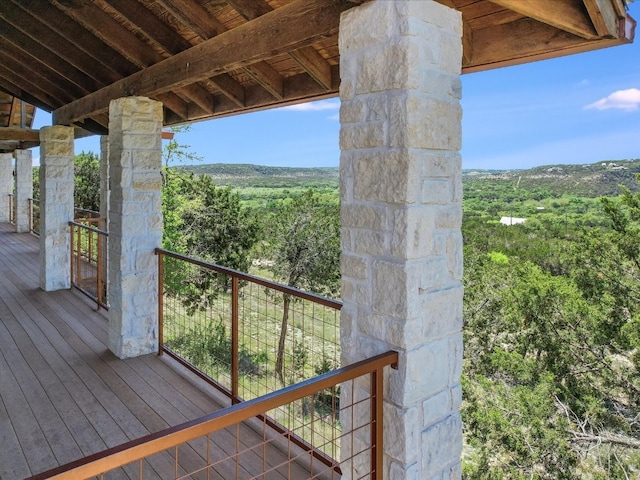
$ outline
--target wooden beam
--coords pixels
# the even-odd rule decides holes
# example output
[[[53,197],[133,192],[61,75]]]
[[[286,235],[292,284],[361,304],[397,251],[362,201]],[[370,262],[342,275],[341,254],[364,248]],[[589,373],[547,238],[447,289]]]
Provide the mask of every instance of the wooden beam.
[[[239,107],[243,107],[245,100],[245,90],[243,86],[234,79],[231,75],[224,73],[209,79],[218,89]]]
[[[9,127],[0,127],[0,141],[18,141],[35,142],[39,142],[39,130]]]
[[[214,101],[213,96],[206,89],[202,87],[197,84],[194,84],[183,87],[182,91],[192,100],[198,105],[202,108],[210,113],[214,113]]]
[[[58,107],[65,104],[68,100],[58,98],[55,93],[50,92],[43,88],[47,84],[40,83],[38,78],[25,77],[16,72],[11,66],[15,66],[11,61],[5,58],[0,54],[0,76],[15,85],[19,85],[21,90],[36,98],[41,102],[49,106],[49,109]],[[15,95],[20,98],[27,99],[24,94],[22,95]]]
[[[147,44],[141,40],[116,20],[89,0],[74,0],[70,2],[61,2],[57,4],[66,14],[88,28],[106,44],[113,48],[136,65],[143,68],[161,61],[163,57],[156,52]]]
[[[321,87],[310,77],[304,73],[284,78],[283,99],[274,103],[273,97],[265,90],[258,85],[247,87],[247,99],[245,108],[240,109],[228,99],[220,95],[216,97],[216,111],[213,118],[232,116],[241,112],[245,113],[290,105],[307,101],[337,97],[340,79],[338,66],[332,66],[332,72],[333,82],[331,91],[327,91]],[[165,119],[167,125],[184,123],[184,120],[168,114]],[[190,112],[189,120],[198,120],[200,112]]]
[[[54,111],[54,124],[68,124],[107,110],[110,99],[134,95],[154,96],[225,72],[239,68],[294,49],[309,45],[318,40],[337,33],[340,14],[353,5],[343,0],[299,0],[226,32],[132,75],[62,107]]]
[[[473,64],[473,30],[467,21],[463,21],[463,34],[462,38],[463,48],[463,64]]]
[[[96,81],[63,59],[33,40],[29,37],[0,19],[0,31],[4,32],[0,40],[0,49],[10,53],[15,57],[21,58],[23,62],[31,64],[35,68],[39,70],[46,69],[56,73],[61,78],[67,80],[88,92],[96,90],[105,85]]]
[[[186,26],[202,38],[207,39],[211,38],[227,30],[225,26],[213,16],[199,3],[192,0],[156,0],[160,5],[179,20]]]
[[[614,7],[610,0],[584,0],[584,3],[597,32],[600,37],[618,37],[618,16]]]
[[[506,8],[514,11],[543,23],[564,31],[586,39],[597,39],[598,35],[587,12],[582,0],[490,0],[494,3]]]
[[[35,106],[45,111],[50,112],[54,109],[52,106],[44,101],[25,91],[16,84],[12,82],[7,78],[3,76],[0,70],[0,90],[5,92],[18,98],[24,99],[26,101],[30,104]]]
[[[598,49],[631,42],[629,38],[587,40],[563,31],[559,31],[554,27],[528,18],[517,21],[474,31],[474,64],[463,67],[463,73],[468,73],[551,58]],[[519,42],[509,42],[504,39],[519,37]]]

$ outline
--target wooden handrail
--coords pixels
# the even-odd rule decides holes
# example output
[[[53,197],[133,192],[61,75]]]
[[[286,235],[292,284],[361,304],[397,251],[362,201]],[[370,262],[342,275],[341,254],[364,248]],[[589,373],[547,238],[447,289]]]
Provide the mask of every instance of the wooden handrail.
[[[250,419],[262,413],[311,395],[315,393],[374,372],[376,380],[374,383],[376,404],[382,406],[380,397],[382,390],[382,379],[381,370],[386,366],[397,367],[398,353],[394,351],[387,352],[319,376],[248,401],[237,404],[216,412],[165,430],[145,436],[135,440],[31,477],[26,480],[36,480],[53,479],[61,480],[90,478],[108,471],[166,450]],[[377,415],[376,424],[382,426],[382,408],[375,408]],[[379,432],[375,437],[381,441],[383,435]],[[376,444],[377,451],[381,454],[381,444]]]

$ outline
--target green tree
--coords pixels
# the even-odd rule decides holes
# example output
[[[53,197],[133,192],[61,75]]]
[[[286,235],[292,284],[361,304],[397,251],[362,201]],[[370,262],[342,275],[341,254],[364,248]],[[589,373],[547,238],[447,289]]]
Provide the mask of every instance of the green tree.
[[[100,160],[98,156],[92,152],[82,153],[74,157],[74,174],[75,178],[74,189],[74,206],[80,208],[97,211],[100,211]]]
[[[310,189],[301,195],[281,201],[276,213],[272,217],[267,233],[269,245],[269,258],[272,262],[270,268],[278,280],[294,288],[306,289],[323,295],[337,295],[340,284],[339,262],[340,254],[339,232],[340,228],[339,203],[330,201]],[[283,294],[283,313],[281,322],[275,370],[283,383],[284,353],[288,326],[289,310],[292,299],[290,295]]]

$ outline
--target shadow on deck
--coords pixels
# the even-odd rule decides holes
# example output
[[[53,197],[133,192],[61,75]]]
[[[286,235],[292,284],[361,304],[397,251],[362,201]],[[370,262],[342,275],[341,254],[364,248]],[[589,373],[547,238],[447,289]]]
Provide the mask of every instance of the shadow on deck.
[[[9,224],[0,225],[0,479],[24,478],[157,431],[203,416],[228,405],[210,386],[168,358],[150,355],[124,360],[117,359],[107,348],[108,325],[104,311],[96,312],[94,303],[75,290],[44,292],[38,288],[38,239],[29,234],[15,234]],[[232,431],[211,449],[226,451],[247,443],[261,442],[263,435],[248,427]],[[251,461],[229,468],[240,469],[241,478],[253,477],[254,464],[277,462],[282,453],[271,447]],[[159,457],[144,475],[153,478],[174,478],[173,463]],[[301,478],[310,476],[308,469],[296,464],[286,475],[274,471],[267,478]],[[199,455],[195,449],[180,457],[192,462]],[[228,472],[213,472],[212,478],[230,478]]]

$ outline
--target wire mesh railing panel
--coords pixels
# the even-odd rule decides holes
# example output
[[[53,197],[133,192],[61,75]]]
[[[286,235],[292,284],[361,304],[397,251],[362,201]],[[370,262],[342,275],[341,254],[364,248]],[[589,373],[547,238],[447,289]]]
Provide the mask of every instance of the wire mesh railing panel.
[[[339,311],[341,305],[337,302],[293,289],[269,281],[165,251],[158,251],[162,258],[163,283],[162,322],[161,328],[165,348],[212,379],[218,387],[236,401],[246,401],[333,370],[339,366],[340,351],[339,340]],[[337,456],[340,424],[330,411],[338,407],[339,387],[315,397],[314,402],[303,402],[270,412],[270,421],[278,423],[276,427],[301,432],[301,440],[308,442],[313,434],[325,440],[322,453],[331,456]],[[314,429],[304,428],[310,408],[315,413]]]
[[[15,224],[16,218],[15,220],[16,212],[15,199],[15,195],[13,194],[9,194],[9,223],[14,224]]]
[[[309,381],[290,386],[268,395],[235,405],[193,421],[155,433],[93,456],[32,477],[27,480],[39,480],[54,477],[60,480],[83,478],[115,479],[119,478],[142,479],[154,478],[181,479],[235,479],[242,480],[265,479],[308,479],[337,480],[341,478],[358,479],[382,478],[383,429],[382,387],[384,367],[396,364],[398,357],[397,352],[388,352],[355,364],[326,373]],[[318,460],[314,452],[322,448],[325,438],[314,436],[310,445],[301,446],[290,431],[275,431],[267,422],[268,413],[277,408],[294,409],[307,404],[308,409],[297,429],[313,432],[318,418],[311,406],[327,391],[335,391],[340,385],[344,392],[339,405],[334,403],[330,414],[344,425],[343,431],[336,440],[343,444],[340,461],[332,459]]]
[[[164,345],[206,374],[230,392],[232,387],[231,374],[232,348],[231,340],[232,330],[231,319],[231,277],[164,255],[163,330]]]
[[[98,308],[107,306],[107,293],[106,268],[108,233],[92,225],[102,226],[104,219],[78,219],[78,221],[70,222],[71,270],[71,284],[97,302]]]
[[[40,236],[40,204],[39,200],[35,199],[29,199],[30,204],[29,213],[29,226],[31,233]]]

